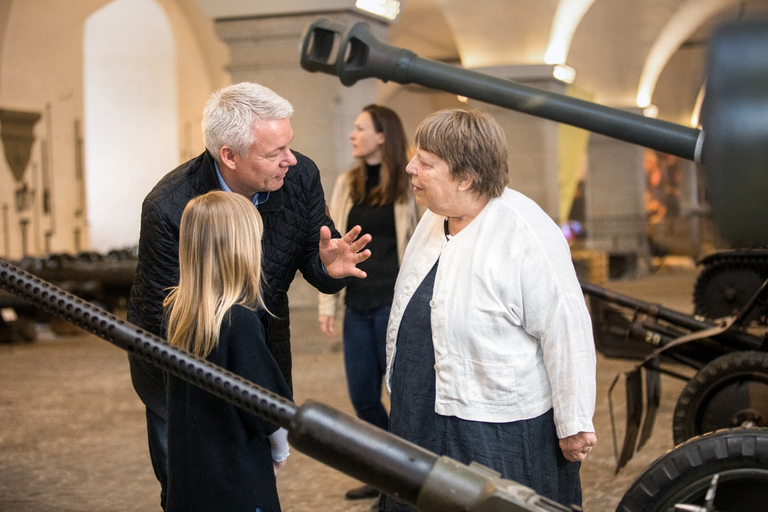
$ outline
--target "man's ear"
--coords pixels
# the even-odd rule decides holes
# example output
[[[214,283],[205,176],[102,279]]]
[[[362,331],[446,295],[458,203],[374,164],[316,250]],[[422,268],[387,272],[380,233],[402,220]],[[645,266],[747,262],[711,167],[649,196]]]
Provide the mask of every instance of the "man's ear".
[[[220,159],[223,164],[228,168],[234,170],[236,169],[235,155],[235,151],[231,147],[227,146],[222,146],[220,150]]]

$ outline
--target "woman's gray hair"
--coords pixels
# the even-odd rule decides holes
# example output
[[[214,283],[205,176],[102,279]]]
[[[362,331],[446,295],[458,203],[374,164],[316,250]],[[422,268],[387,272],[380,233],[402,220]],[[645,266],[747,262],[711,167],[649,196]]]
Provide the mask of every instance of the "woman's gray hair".
[[[205,145],[208,150],[218,162],[220,158],[220,151],[223,146],[228,146],[241,156],[246,156],[253,141],[252,127],[254,123],[271,120],[289,118],[293,112],[293,107],[289,102],[268,88],[252,82],[243,82],[223,88],[212,94],[203,110],[202,128]]]
[[[420,123],[415,135],[415,146],[419,149],[432,153],[447,163],[453,177],[458,178],[466,175],[472,177],[473,181],[471,191],[491,198],[500,196],[507,185],[508,179],[507,145],[504,131],[491,115],[480,110],[449,109],[440,111],[429,116]]]

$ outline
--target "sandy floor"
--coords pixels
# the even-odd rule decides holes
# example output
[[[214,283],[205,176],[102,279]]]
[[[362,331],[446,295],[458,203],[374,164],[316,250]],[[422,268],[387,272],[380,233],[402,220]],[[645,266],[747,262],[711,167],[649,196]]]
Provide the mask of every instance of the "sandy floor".
[[[37,343],[25,345],[0,345],[0,511],[159,511],[159,487],[153,475],[146,445],[143,407],[131,387],[125,352],[100,339],[86,334],[62,337],[43,330]],[[662,376],[662,405],[651,440],[618,475],[614,474],[615,460],[607,398],[609,385],[618,373],[632,369],[634,362],[598,358],[598,400],[595,420],[599,442],[581,470],[585,511],[612,511],[638,474],[672,446],[672,410],[684,383]],[[315,310],[304,308],[293,311],[294,387],[297,404],[312,398],[351,414],[338,340],[326,340],[317,330]],[[288,464],[279,477],[279,488],[284,511],[315,512],[368,511],[373,501],[346,502],[342,494],[359,482],[294,450]],[[691,269],[671,268],[639,280],[609,283],[610,289],[686,312],[691,310],[691,292],[696,273]],[[618,424],[623,430],[623,386],[613,392]]]

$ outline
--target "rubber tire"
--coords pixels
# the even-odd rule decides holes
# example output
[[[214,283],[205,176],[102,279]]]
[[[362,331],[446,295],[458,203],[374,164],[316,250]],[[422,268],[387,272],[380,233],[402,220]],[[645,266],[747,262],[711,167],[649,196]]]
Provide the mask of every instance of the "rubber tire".
[[[760,381],[764,381],[768,387],[768,352],[752,351],[737,351],[716,358],[703,367],[687,384],[678,398],[673,417],[673,438],[675,446],[687,440],[705,433],[700,426],[700,414],[722,387],[746,378],[755,373],[759,374]],[[761,410],[762,416],[762,422],[758,426],[768,426],[768,403],[765,403],[765,410]],[[739,427],[739,424],[722,424],[706,430],[711,431],[727,428]]]
[[[702,505],[713,475],[720,474],[715,500],[715,509],[719,512],[750,512],[763,510],[768,500],[768,428],[738,428],[721,430],[688,440],[654,461],[632,484],[617,507],[616,512],[666,512],[674,509],[675,504],[684,503]]]

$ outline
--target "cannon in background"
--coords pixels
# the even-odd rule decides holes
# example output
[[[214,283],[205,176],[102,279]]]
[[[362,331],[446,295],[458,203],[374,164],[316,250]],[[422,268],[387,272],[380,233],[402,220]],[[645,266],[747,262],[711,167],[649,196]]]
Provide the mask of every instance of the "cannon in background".
[[[707,92],[702,111],[703,130],[652,119],[422,58],[407,49],[391,47],[375,39],[364,22],[348,27],[322,18],[308,27],[302,48],[301,65],[309,71],[337,75],[345,86],[370,77],[402,84],[414,83],[555,121],[702,163],[707,177],[713,221],[722,236],[736,247],[765,245],[768,240],[768,82],[768,22],[745,22],[723,26],[714,34],[710,45]],[[581,287],[589,299],[598,349],[606,355],[639,357],[643,362],[625,374],[627,425],[622,451],[617,456],[617,472],[650,435],[660,395],[660,372],[689,381],[675,410],[675,442],[680,442],[708,431],[729,427],[768,426],[768,355],[764,333],[750,333],[748,319],[765,316],[768,275],[759,273],[745,285],[724,293],[710,291],[711,280],[697,286],[697,294],[720,298],[736,294],[744,296],[738,301],[728,300],[725,320],[705,320],[615,294],[586,282]],[[764,454],[749,460],[740,453],[726,453],[723,457],[736,459],[744,465],[744,474],[723,478],[718,488],[723,498],[717,505],[718,510],[758,510],[761,502],[750,501],[751,491],[768,486],[768,457]],[[690,483],[674,477],[674,470],[666,477],[671,496],[684,497],[686,503],[715,505],[707,497],[711,482],[705,478]],[[652,476],[642,475],[628,493],[638,496],[654,485],[666,468]],[[693,375],[685,375],[663,366],[669,361],[691,368]],[[649,499],[637,506],[620,505],[620,510],[656,510]],[[663,510],[675,503],[667,495]],[[764,252],[768,269],[768,251]]]
[[[112,312],[125,307],[131,288],[137,262],[137,247],[120,250],[114,250],[104,254],[93,252],[84,252],[74,255],[63,253],[49,255],[43,258],[28,257],[14,263],[17,267],[41,278],[72,294]],[[0,290],[0,308],[3,312],[0,322],[0,343],[19,343],[36,341],[34,322],[51,321],[56,332],[65,332],[69,331],[59,323],[57,318],[49,315],[20,298]]]

